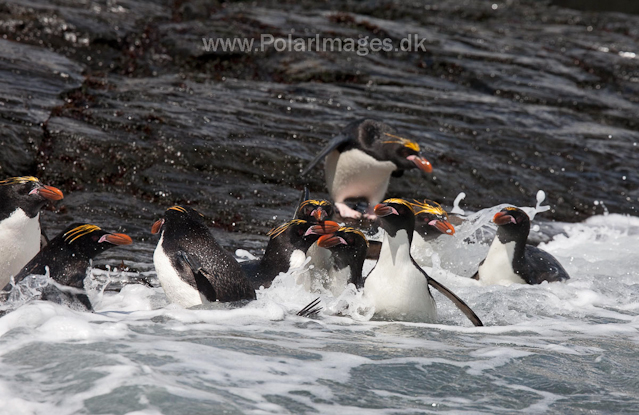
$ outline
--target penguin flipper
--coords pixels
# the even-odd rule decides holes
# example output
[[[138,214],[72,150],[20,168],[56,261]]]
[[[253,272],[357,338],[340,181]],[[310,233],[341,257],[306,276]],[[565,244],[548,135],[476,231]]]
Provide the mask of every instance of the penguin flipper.
[[[216,292],[210,280],[215,280],[217,276],[215,276],[202,267],[201,263],[193,256],[183,251],[178,251],[178,257],[182,259],[191,270],[192,273],[195,280],[197,290],[210,302],[215,302],[217,298]]]
[[[442,294],[450,300],[464,313],[475,326],[483,326],[482,322],[472,309],[462,300],[447,288],[435,280],[428,276],[428,282],[432,287],[436,289]]]
[[[302,192],[298,201],[296,209],[294,215],[293,214],[293,219],[297,218],[298,213],[300,207],[302,203],[308,200],[310,200],[310,192],[307,186],[304,186],[304,188]]]
[[[327,155],[341,145],[351,141],[351,138],[346,135],[339,134],[331,140],[313,160],[309,164],[299,175],[304,176],[314,167]]]

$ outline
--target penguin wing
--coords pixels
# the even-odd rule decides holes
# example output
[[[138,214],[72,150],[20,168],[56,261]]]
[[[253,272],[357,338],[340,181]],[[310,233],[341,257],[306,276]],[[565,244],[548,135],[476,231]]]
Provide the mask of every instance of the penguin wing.
[[[455,304],[469,319],[475,326],[483,326],[482,322],[472,309],[462,300],[447,288],[429,276],[416,264],[414,265],[419,268],[427,279],[429,284],[430,285],[437,290]]]
[[[296,209],[292,219],[293,219],[297,218],[299,210],[301,204],[307,200],[310,200],[310,194],[309,190],[307,186],[304,186],[304,188],[302,192],[298,201]]]
[[[215,276],[203,268],[199,261],[193,256],[183,251],[178,251],[178,258],[181,258],[191,271],[195,281],[197,290],[210,302],[215,302],[217,298],[216,292],[210,280],[215,280],[217,276]]]
[[[553,282],[564,281],[570,278],[568,274],[556,258],[549,253],[531,245],[527,245],[525,251],[525,265],[520,275],[525,279],[528,284],[539,284],[544,281]]]
[[[345,135],[339,134],[331,140],[313,160],[309,164],[301,173],[301,176],[304,176],[314,167],[327,155],[341,145],[350,142],[351,138]]]

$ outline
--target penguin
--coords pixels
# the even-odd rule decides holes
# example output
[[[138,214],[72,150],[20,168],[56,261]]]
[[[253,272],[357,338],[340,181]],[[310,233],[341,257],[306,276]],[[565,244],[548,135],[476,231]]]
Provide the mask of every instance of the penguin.
[[[299,219],[294,219],[268,232],[269,241],[264,254],[260,260],[246,261],[240,264],[253,287],[258,290],[261,286],[268,288],[276,276],[293,268],[301,267],[304,263],[309,249],[321,235],[334,232],[341,227],[336,222],[326,221],[315,223]],[[313,226],[317,227],[312,231],[308,230]]]
[[[50,279],[54,282],[48,284],[42,291],[41,299],[69,305],[73,308],[92,311],[92,306],[84,290],[84,281],[87,275],[87,271],[91,264],[91,260],[99,254],[116,245],[128,245],[132,243],[132,239],[128,235],[121,233],[109,233],[92,224],[74,223],[68,227],[54,238],[30,261],[21,270],[14,278],[14,285],[18,284],[26,277],[33,274],[45,274],[48,268]],[[5,286],[5,290],[10,290],[11,286]]]
[[[298,207],[295,214],[294,219],[304,220],[310,223],[315,223],[322,222],[331,218],[334,213],[334,205],[329,201],[321,199],[308,199],[301,202]]]
[[[550,254],[536,247],[526,244],[530,229],[530,219],[524,211],[515,207],[506,207],[494,215],[493,221],[498,227],[497,232],[486,257],[480,264],[477,272],[472,278],[476,279],[485,284],[508,284],[512,283],[531,284],[539,284],[545,281],[552,282],[569,280],[569,276],[557,259]]]
[[[28,176],[10,178],[0,181],[0,286],[4,287],[9,283],[11,276],[15,276],[41,249],[41,240],[40,211],[48,201],[57,201],[63,199],[63,193],[58,189],[52,186],[43,185],[37,178]]]
[[[361,213],[347,206],[344,202],[349,198],[365,198],[370,205],[365,216],[370,219],[375,219],[370,207],[378,203],[384,198],[391,176],[400,177],[406,169],[417,168],[429,174],[432,170],[432,164],[420,155],[420,146],[415,142],[399,136],[393,128],[382,122],[370,119],[365,119],[349,123],[341,134],[332,139],[301,173],[303,177],[326,156],[325,179],[329,193],[340,215],[344,218],[361,219]]]
[[[439,203],[427,199],[422,202],[415,200],[411,203],[415,212],[415,232],[426,242],[432,241],[440,236],[445,235],[451,236],[455,234],[455,228],[449,221],[447,212],[443,209]]]
[[[181,206],[173,206],[166,210],[163,217],[155,222],[152,227],[152,234],[161,234],[154,255],[154,264],[159,281],[169,301],[187,307],[215,301],[226,302],[256,299],[255,291],[251,286],[238,262],[217,243],[207,226],[203,215],[192,208]],[[196,278],[189,261],[185,259],[185,254],[194,259],[206,270],[206,278]]]
[[[320,236],[316,243],[319,249],[326,251],[328,255],[316,255],[316,258],[311,258],[310,265],[314,267],[310,272],[309,290],[319,286],[330,291],[336,298],[345,290],[347,285],[353,283],[358,289],[363,287],[362,271],[368,246],[367,239],[361,231],[351,227],[341,227],[333,233]]]
[[[453,302],[469,319],[476,326],[484,325],[477,315],[460,299],[448,289],[429,276],[423,269],[416,264],[410,252],[415,224],[415,217],[412,205],[403,199],[388,199],[375,206],[374,210],[385,233],[378,262],[365,280],[364,289],[364,295],[374,303],[376,316],[383,319],[411,321],[418,322],[435,322],[437,313],[435,302],[429,290],[429,285],[436,289]]]
[[[431,242],[444,235],[453,236],[455,233],[455,228],[449,221],[447,212],[436,202],[427,199],[421,202],[416,200],[410,202],[415,212],[415,229],[411,252],[417,257],[419,257],[419,253],[432,252],[432,247],[429,246]],[[419,264],[431,267],[430,258],[426,258],[426,261]]]

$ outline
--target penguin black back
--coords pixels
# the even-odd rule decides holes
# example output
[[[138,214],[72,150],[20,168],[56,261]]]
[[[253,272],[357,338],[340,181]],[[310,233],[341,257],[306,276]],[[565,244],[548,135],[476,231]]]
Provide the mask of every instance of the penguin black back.
[[[124,234],[113,234],[105,231],[95,225],[78,223],[73,223],[48,243],[22,270],[14,279],[17,283],[30,274],[44,274],[47,266],[51,278],[58,283],[67,286],[78,288],[83,288],[83,283],[91,260],[99,254],[116,245],[127,245],[132,243],[131,238]]]
[[[252,300],[256,298],[255,291],[250,285],[237,261],[225,250],[216,241],[205,223],[204,216],[192,208],[180,206],[173,206],[165,211],[163,218],[155,222],[152,228],[153,233],[161,233],[161,238],[154,256],[154,260],[159,279],[167,295],[171,301],[182,303],[174,295],[171,282],[163,279],[163,275],[171,275],[179,278],[198,292],[196,280],[189,265],[185,262],[183,252],[195,258],[208,275],[215,276],[209,280],[214,290],[217,300],[221,302],[226,302],[242,300]],[[162,269],[158,269],[157,259],[160,254],[165,255],[170,263],[162,265]],[[165,270],[164,266],[171,266],[173,270]],[[181,303],[185,306],[197,305]]]
[[[68,305],[74,308],[92,310],[91,304],[83,289],[91,259],[115,245],[127,245],[132,243],[131,238],[125,234],[117,233],[109,233],[94,225],[88,224],[76,223],[71,225],[54,238],[15,276],[14,281],[17,284],[31,274],[45,274],[48,267],[50,277],[58,286],[50,284],[42,289],[41,299]],[[60,286],[72,287],[70,291]],[[11,288],[7,286],[5,290]]]

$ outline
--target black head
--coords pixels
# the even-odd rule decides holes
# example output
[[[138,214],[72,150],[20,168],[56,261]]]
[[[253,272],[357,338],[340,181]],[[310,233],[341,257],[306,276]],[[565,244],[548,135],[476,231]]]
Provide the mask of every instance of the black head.
[[[391,198],[393,199],[388,199],[381,203],[376,205],[374,209],[375,213],[379,219],[380,225],[391,237],[395,236],[399,230],[406,230],[408,237],[412,242],[412,236],[415,226],[415,218],[414,211],[410,203],[402,199]]]
[[[362,271],[368,247],[368,241],[362,232],[352,227],[342,227],[331,234],[322,235],[317,242],[318,246],[330,250],[334,259],[334,264],[339,270],[350,266],[351,270],[351,277],[349,281],[359,287],[363,286]]]
[[[49,201],[55,201],[63,199],[63,193],[55,187],[43,185],[37,178],[30,176],[25,176],[21,177],[14,177],[0,181],[0,216],[9,216],[16,208],[20,208],[25,212],[27,216],[32,218],[36,216],[44,205]]]
[[[154,223],[151,230],[153,234],[169,232],[173,235],[191,235],[200,232],[210,233],[206,224],[204,215],[192,208],[183,206],[172,206],[165,211],[163,217]]]
[[[326,200],[310,199],[302,202],[297,209],[295,219],[305,220],[306,221],[315,223],[327,220],[334,214],[334,207],[332,203]]]
[[[415,212],[415,216],[416,230],[420,233],[426,235],[438,235],[443,234],[451,236],[455,234],[455,228],[448,220],[448,214],[438,203],[427,199],[422,202],[415,200],[411,203]]]
[[[494,215],[493,221],[498,227],[497,235],[502,243],[506,243],[514,241],[525,242],[527,239],[530,229],[530,220],[528,215],[521,209],[514,207],[506,207]]]
[[[432,166],[429,161],[421,156],[419,145],[415,142],[399,136],[395,130],[387,124],[382,122],[370,119],[365,119],[348,125],[345,130],[344,134],[355,136],[362,149],[378,159],[391,161],[401,170],[417,168],[428,173],[432,172]]]
[[[338,223],[330,221],[324,221],[320,223],[315,223],[299,219],[294,219],[278,227],[271,230],[267,235],[270,236],[269,245],[282,245],[289,246],[295,249],[299,249],[305,251],[322,235],[333,232],[340,228]]]
[[[368,241],[362,232],[352,227],[341,227],[333,233],[320,236],[317,243],[320,247],[336,251],[341,251],[365,258],[366,253],[368,246]]]
[[[61,243],[76,254],[82,257],[90,259],[112,247],[118,245],[128,245],[132,243],[132,239],[128,235],[120,233],[109,233],[94,225],[79,223],[74,223],[68,227],[51,242],[51,245]]]

